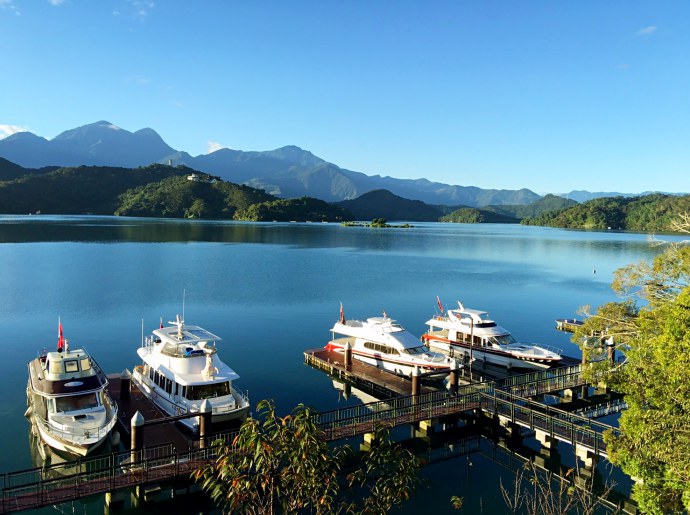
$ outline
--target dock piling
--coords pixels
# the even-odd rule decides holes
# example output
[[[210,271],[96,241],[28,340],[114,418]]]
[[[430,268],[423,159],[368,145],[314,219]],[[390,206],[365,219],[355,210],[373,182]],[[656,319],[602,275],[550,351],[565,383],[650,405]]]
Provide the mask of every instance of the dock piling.
[[[132,375],[128,369],[125,369],[120,375],[120,381],[121,379],[120,388],[120,399],[125,400],[130,398],[130,394],[131,382]]]
[[[130,460],[133,463],[140,461],[141,457],[140,455],[144,440],[144,424],[145,420],[142,414],[138,410],[132,418],[130,423],[131,431],[130,447],[131,451]]]
[[[420,372],[418,367],[415,367],[412,372],[411,388],[411,392],[412,396],[418,396],[420,392]]]
[[[211,402],[205,398],[200,407],[200,411],[199,440],[199,447],[202,449],[206,447],[208,443],[207,440],[207,436],[211,435],[212,427],[211,429],[212,421],[212,407]]]

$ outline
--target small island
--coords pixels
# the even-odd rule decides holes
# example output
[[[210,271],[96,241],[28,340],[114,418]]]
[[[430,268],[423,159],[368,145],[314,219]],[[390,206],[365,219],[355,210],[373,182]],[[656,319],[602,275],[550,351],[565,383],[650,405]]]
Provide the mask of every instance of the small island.
[[[388,224],[386,218],[374,218],[370,223],[362,222],[346,221],[341,223],[341,225],[349,227],[362,227],[385,228],[412,228],[415,226],[407,223],[400,225],[392,225]]]

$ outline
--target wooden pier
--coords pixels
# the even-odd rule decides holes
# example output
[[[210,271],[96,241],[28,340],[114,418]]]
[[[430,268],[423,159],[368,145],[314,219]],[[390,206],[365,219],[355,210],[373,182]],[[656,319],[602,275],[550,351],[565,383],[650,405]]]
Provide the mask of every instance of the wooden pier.
[[[345,366],[345,353],[318,348],[304,352],[305,362],[311,366],[324,371],[335,377],[342,379],[354,385],[386,397],[405,396],[412,394],[412,382],[408,379],[393,374],[357,360],[352,360],[351,365]],[[420,393],[428,393],[437,389],[421,384]]]
[[[171,418],[145,396],[135,384],[131,383],[129,396],[123,396],[121,391],[122,380],[120,374],[108,374],[108,392],[111,398],[118,404],[118,421],[117,426],[120,433],[122,442],[126,449],[130,448],[131,434],[131,420],[137,411],[143,416],[146,422],[160,421]],[[198,447],[197,438],[192,434],[173,421],[147,425],[144,435],[143,447],[151,447],[163,442],[172,443],[179,450],[186,450]]]

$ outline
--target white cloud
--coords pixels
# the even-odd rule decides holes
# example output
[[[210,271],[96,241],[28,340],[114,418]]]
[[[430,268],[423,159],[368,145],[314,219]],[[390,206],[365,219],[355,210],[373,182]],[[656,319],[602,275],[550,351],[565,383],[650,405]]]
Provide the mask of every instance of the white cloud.
[[[50,4],[56,7],[60,5],[65,1],[63,0],[48,0]]]
[[[6,124],[0,124],[0,139],[2,139],[13,134],[20,132],[24,132],[28,131],[28,128],[21,126],[12,125]]]
[[[208,141],[207,144],[207,153],[211,153],[226,147],[225,147],[219,143],[214,141]]]
[[[641,29],[637,31],[636,35],[639,36],[650,36],[656,32],[657,30],[657,26],[652,25]]]
[[[14,13],[16,15],[20,17],[21,13],[13,2],[13,0],[0,0],[0,10],[6,10]]]

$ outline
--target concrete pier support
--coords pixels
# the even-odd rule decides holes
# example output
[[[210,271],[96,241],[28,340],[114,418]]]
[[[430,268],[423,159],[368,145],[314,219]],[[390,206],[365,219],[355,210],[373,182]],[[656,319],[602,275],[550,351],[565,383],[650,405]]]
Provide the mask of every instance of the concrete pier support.
[[[575,446],[575,452],[576,456],[584,465],[585,469],[591,470],[595,467],[597,462],[598,456],[588,449],[577,444]]]
[[[125,503],[127,496],[127,490],[120,490],[113,492],[106,492],[105,499],[104,514],[108,515],[112,512],[122,511],[125,507]]]
[[[578,397],[578,392],[574,389],[570,388],[566,388],[568,389],[563,390],[563,398],[569,400],[576,400]]]
[[[556,447],[558,443],[558,440],[554,438],[545,432],[535,428],[535,437],[537,441],[541,444],[542,448],[548,449],[552,449]]]

